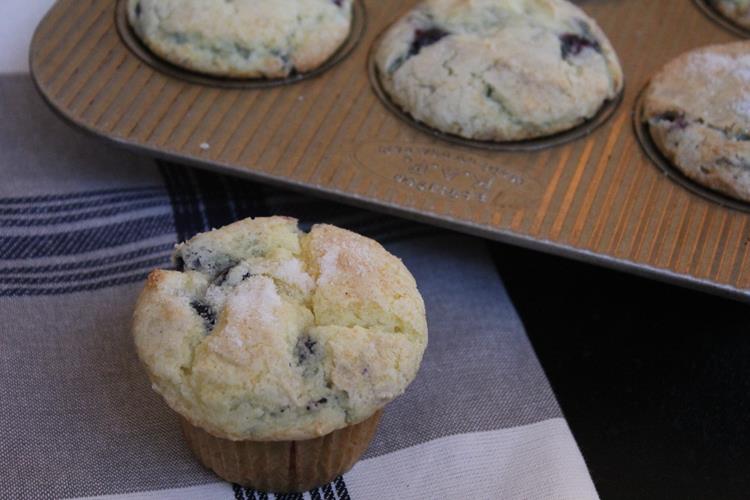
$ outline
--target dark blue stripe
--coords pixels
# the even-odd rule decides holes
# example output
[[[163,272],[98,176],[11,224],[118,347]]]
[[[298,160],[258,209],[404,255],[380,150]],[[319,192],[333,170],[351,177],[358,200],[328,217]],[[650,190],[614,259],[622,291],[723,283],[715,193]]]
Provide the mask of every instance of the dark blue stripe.
[[[89,268],[93,268],[165,252],[170,251],[175,247],[171,242],[166,244],[151,246],[128,252],[121,254],[75,262],[35,266],[21,266],[0,268],[0,274],[26,274],[49,273],[61,272]]]
[[[224,226],[232,222],[249,217],[267,216],[271,214],[266,204],[266,199],[272,191],[268,188],[256,183],[192,169],[166,162],[159,162],[160,170],[162,174],[173,205],[175,221],[179,240],[183,241],[193,237],[197,233]]]
[[[258,183],[247,181],[237,182],[228,177],[224,177],[224,184],[229,194],[229,201],[235,210],[238,220],[249,217],[253,217],[275,215],[283,215],[270,210],[267,201],[271,193],[275,192],[275,189],[269,187]]]
[[[422,236],[439,233],[439,229],[426,225],[407,221],[397,218],[353,208],[342,210],[341,206],[327,201],[311,199],[300,195],[295,196],[290,194],[278,195],[270,195],[266,201],[275,213],[283,214],[299,219],[301,228],[308,230],[312,224],[325,221],[350,230],[382,242],[400,241]]]
[[[382,244],[400,242],[432,236],[438,235],[444,232],[443,230],[429,226],[414,226],[412,225],[403,227],[398,230],[394,230],[390,232],[371,235],[370,237],[377,240]]]
[[[327,500],[335,500],[334,494],[332,489],[331,484],[327,484],[322,487],[324,495],[324,499]]]
[[[135,203],[74,214],[42,218],[30,218],[12,219],[0,218],[0,227],[35,227],[78,222],[91,219],[109,217],[120,214],[127,213],[160,206],[169,207],[166,196],[164,200],[147,201]]]
[[[167,193],[163,191],[160,192],[117,196],[106,198],[82,201],[78,201],[73,203],[47,206],[39,206],[35,205],[31,206],[16,208],[0,208],[0,215],[10,216],[19,215],[30,215],[54,213],[69,212],[136,201],[141,200],[157,198],[163,198],[162,203],[166,203],[167,199]]]
[[[226,185],[221,182],[221,177],[211,173],[195,170],[191,172],[194,184],[202,201],[209,228],[216,228],[221,227],[235,221],[229,204],[233,202],[233,196],[228,190]]]
[[[140,273],[132,275],[120,277],[99,282],[52,288],[20,288],[0,289],[0,297],[27,296],[45,296],[66,294],[85,291],[92,291],[104,288],[129,284],[145,280],[149,273]]]
[[[407,221],[375,213],[358,210],[353,208],[345,211],[346,215],[342,215],[341,207],[328,202],[311,200],[300,197],[299,201],[288,198],[283,202],[267,203],[273,207],[275,213],[291,216],[300,220],[300,227],[304,230],[309,230],[312,224],[324,221],[350,230],[384,243],[403,241],[424,237],[441,233],[441,229],[431,226]]]
[[[159,191],[163,191],[163,186],[147,186],[149,187],[125,188],[118,188],[99,190],[60,194],[31,196],[25,197],[14,197],[0,198],[0,205],[24,204],[29,203],[40,203],[62,201],[83,198],[91,198],[115,194],[148,192]]]
[[[163,256],[156,258],[142,260],[123,265],[114,266],[93,271],[73,274],[32,277],[14,277],[0,276],[0,284],[21,285],[42,285],[58,283],[68,283],[94,280],[102,277],[111,276],[143,269],[150,270],[156,267],[163,266],[169,262],[169,256]]]
[[[254,491],[254,490],[248,488],[244,488],[243,490],[245,495],[246,500],[255,500],[259,499],[259,497]],[[267,500],[267,499],[268,498],[264,499]]]
[[[322,500],[321,495],[320,497],[319,489],[317,488],[314,489],[309,491],[310,497],[311,495],[311,500]]]
[[[351,500],[346,485],[342,476],[338,476],[334,481],[334,482],[339,500]]]
[[[199,232],[205,231],[209,228],[204,224],[202,215],[200,211],[198,198],[188,178],[189,169],[164,162],[158,162],[172,204],[174,221],[178,241],[186,241]]]
[[[233,483],[232,486],[235,498],[235,500],[245,500],[244,488],[241,486],[237,484]]]
[[[171,214],[135,219],[115,224],[61,233],[33,236],[14,236],[0,237],[0,259],[23,259],[70,255],[89,252],[102,249],[120,246],[158,236],[170,234],[174,231],[173,218]]]

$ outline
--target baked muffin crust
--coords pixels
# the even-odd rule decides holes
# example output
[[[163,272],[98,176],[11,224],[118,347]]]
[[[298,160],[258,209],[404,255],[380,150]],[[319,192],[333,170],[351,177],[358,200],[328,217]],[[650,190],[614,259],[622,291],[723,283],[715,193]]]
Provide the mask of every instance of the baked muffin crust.
[[[413,278],[403,264],[374,241],[334,226],[317,225],[307,234],[300,232],[294,219],[275,217],[244,220],[196,237],[176,248],[175,260],[180,270],[157,270],[152,272],[136,306],[133,329],[138,354],[146,366],[154,387],[174,409],[194,424],[217,436],[235,440],[280,440],[309,439],[364,420],[404,391],[416,374],[428,339],[424,305]]]
[[[746,28],[750,28],[750,0],[710,0],[712,4],[721,14],[741,27]]]
[[[622,72],[616,54],[603,32],[581,9],[563,0],[426,0],[418,5],[388,29],[380,41],[375,57],[382,86],[391,99],[414,118],[438,130],[471,139],[505,141],[542,137],[572,128],[595,115],[605,102],[616,97],[623,85]]]
[[[644,100],[644,116],[653,140],[664,155],[688,177],[710,188],[741,200],[750,201],[750,42],[737,42],[705,47],[683,54],[670,62],[654,76],[648,87]]]
[[[176,65],[192,70],[217,76],[240,78],[283,78],[295,72],[308,72],[323,64],[345,41],[351,29],[353,0],[128,0],[128,15],[131,26],[144,43],[158,56]]]

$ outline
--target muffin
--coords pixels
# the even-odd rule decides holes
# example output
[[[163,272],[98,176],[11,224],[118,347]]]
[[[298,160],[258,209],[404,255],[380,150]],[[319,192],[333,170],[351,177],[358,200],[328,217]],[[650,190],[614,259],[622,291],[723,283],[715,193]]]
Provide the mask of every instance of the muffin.
[[[180,416],[188,443],[201,462],[226,480],[260,489],[281,492],[302,491],[327,482],[349,469],[371,441],[382,407],[402,393],[415,376],[428,340],[424,304],[413,278],[402,262],[373,240],[330,225],[316,225],[307,233],[301,232],[294,218],[272,217],[243,220],[198,236],[176,247],[174,258],[176,270],[153,270],[136,305],[133,330],[137,350],[155,389]]]
[[[669,62],[651,81],[645,92],[643,116],[656,146],[673,164],[689,178],[709,188],[741,200],[750,201],[750,42],[737,42],[728,44],[709,46],[686,53]]]
[[[741,27],[750,29],[750,0],[711,0],[711,4],[724,16]]]
[[[375,62],[382,87],[394,102],[415,119],[443,132],[475,140],[504,141],[538,138],[567,130],[594,116],[606,101],[614,99],[623,87],[622,69],[612,46],[595,22],[577,7],[563,0],[426,0],[419,4],[385,32],[375,52]]]
[[[351,29],[353,0],[128,0],[128,19],[134,31],[150,50],[166,61],[191,70],[216,76],[238,78],[284,78],[296,72],[304,73],[317,68],[334,54],[346,39]]]

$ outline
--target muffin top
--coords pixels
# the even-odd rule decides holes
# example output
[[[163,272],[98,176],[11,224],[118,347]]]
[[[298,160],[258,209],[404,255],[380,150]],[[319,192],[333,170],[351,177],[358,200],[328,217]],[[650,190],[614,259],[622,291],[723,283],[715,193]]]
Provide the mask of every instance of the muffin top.
[[[656,144],[669,159],[688,176],[712,188],[738,198],[750,201],[750,42],[745,41],[704,47],[684,54],[671,61],[651,79],[644,98],[644,119],[648,124],[650,133]]]
[[[375,54],[381,85],[394,101],[416,119],[441,131],[472,139],[502,141],[540,137],[569,129],[594,116],[606,100],[615,98],[623,86],[622,72],[616,54],[603,32],[581,9],[563,0],[425,0],[395,23],[383,36]]]
[[[712,3],[718,11],[741,27],[750,28],[750,0],[711,0]]]
[[[353,0],[129,0],[128,7],[129,22],[138,36],[155,54],[172,63],[196,71],[219,76],[243,78],[277,78],[289,76],[295,71],[304,73],[321,65],[341,46],[350,32]]]
[[[156,270],[151,273],[136,306],[133,331],[137,350],[156,389],[170,406],[194,424],[219,437],[235,440],[273,441],[314,438],[366,419],[402,392],[415,377],[428,339],[424,305],[412,276],[401,261],[373,240],[330,225],[315,225],[308,234],[300,231],[294,218],[272,217],[243,220],[198,236],[177,247],[173,257],[178,270]]]

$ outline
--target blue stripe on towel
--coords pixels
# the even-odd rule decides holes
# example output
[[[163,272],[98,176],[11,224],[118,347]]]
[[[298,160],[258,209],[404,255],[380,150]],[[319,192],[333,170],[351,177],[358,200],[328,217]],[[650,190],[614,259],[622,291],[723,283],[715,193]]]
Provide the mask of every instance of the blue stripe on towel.
[[[173,217],[169,214],[134,219],[119,223],[72,231],[49,234],[29,236],[0,236],[0,259],[30,259],[59,256],[66,256],[125,245],[155,237],[169,234],[174,231]]]

